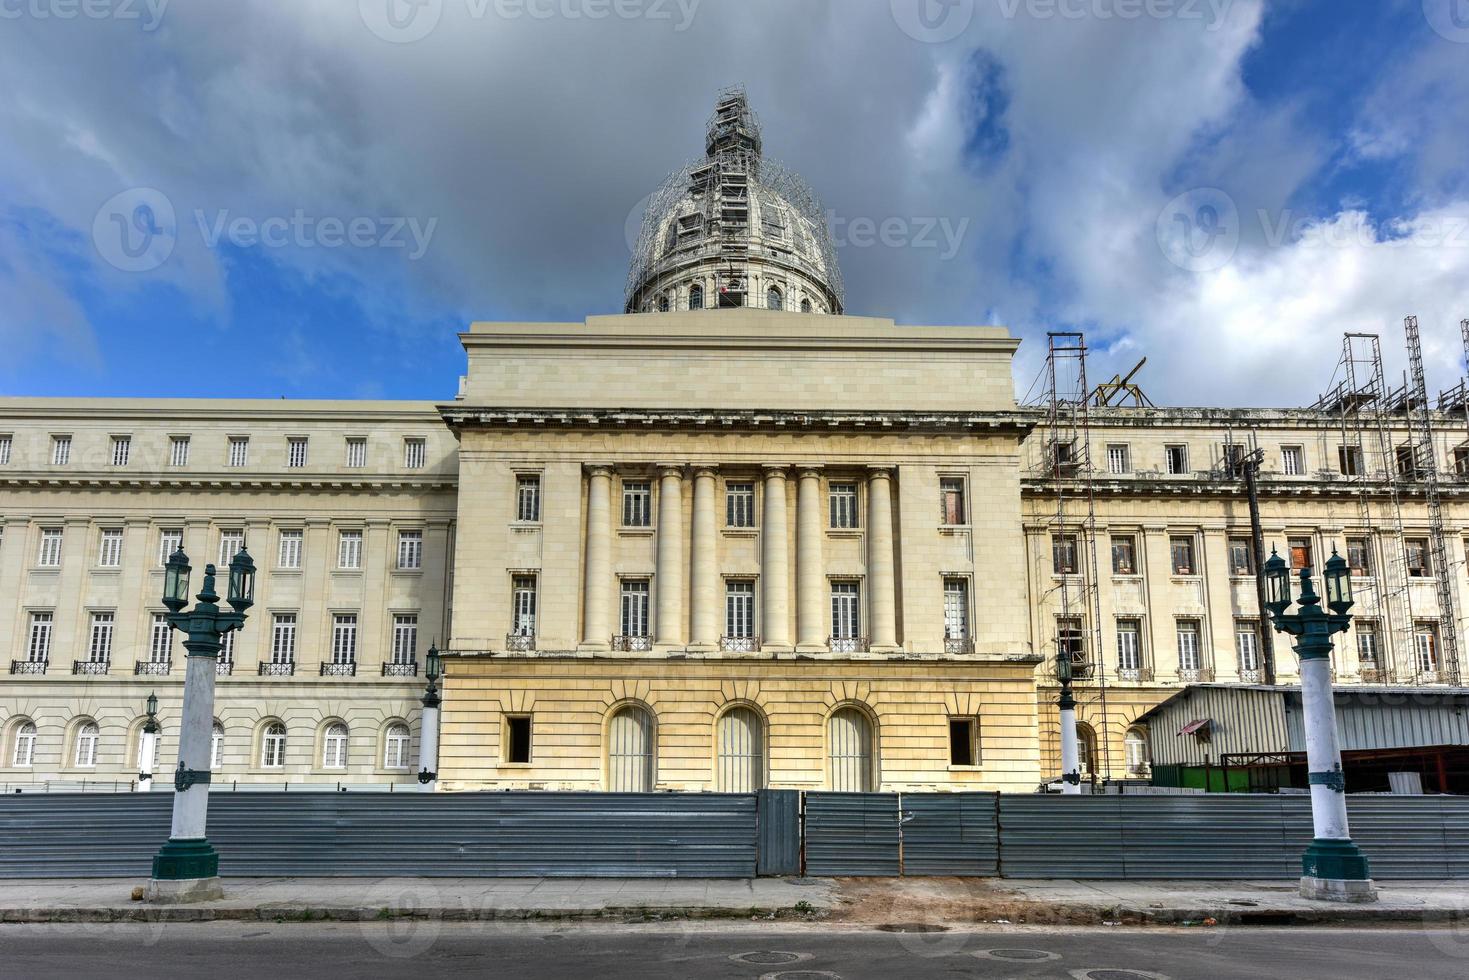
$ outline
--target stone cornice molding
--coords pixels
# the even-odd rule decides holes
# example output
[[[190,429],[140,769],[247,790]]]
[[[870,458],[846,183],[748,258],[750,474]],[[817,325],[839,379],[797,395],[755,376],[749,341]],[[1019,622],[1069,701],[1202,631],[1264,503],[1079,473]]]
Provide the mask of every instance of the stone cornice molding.
[[[215,474],[121,475],[62,474],[34,471],[0,474],[0,488],[23,490],[94,490],[259,492],[263,491],[312,492],[455,491],[458,485],[457,475],[437,476],[350,477],[324,474],[317,476],[287,476],[271,474],[248,476]]]
[[[524,409],[479,407],[455,404],[440,406],[444,422],[457,431],[467,428],[511,429],[613,430],[626,427],[741,431],[872,432],[880,433],[929,432],[982,432],[1026,434],[1041,420],[1031,412],[1011,411],[949,413],[919,412],[761,411],[731,410],[684,411],[680,410]]]

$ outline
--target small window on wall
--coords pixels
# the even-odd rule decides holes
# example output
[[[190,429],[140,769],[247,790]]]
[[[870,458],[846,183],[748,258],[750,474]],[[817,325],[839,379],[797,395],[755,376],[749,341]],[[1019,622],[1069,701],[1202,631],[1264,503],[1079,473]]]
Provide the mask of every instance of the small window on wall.
[[[1111,544],[1113,575],[1128,576],[1137,574],[1136,538],[1130,536],[1112,536]]]
[[[965,480],[961,477],[945,477],[940,480],[942,519],[944,524],[950,526],[961,526],[967,523],[967,512],[965,496]]]
[[[531,749],[532,725],[530,716],[507,716],[505,720],[504,749],[503,754],[505,764],[529,764],[531,760]]]
[[[623,483],[623,500],[622,525],[628,528],[645,528],[651,526],[651,484],[646,481],[628,481]]]
[[[692,310],[700,310],[704,309],[704,292],[703,287],[699,285],[694,285],[690,291],[689,308]]]
[[[657,300],[657,307],[659,312],[670,312],[670,300],[668,294],[660,294]]]
[[[973,767],[979,765],[978,721],[972,718],[950,718],[949,725],[950,765],[958,767]]]
[[[1229,554],[1230,574],[1240,576],[1251,575],[1255,574],[1254,549],[1252,539],[1244,537],[1231,537],[1228,544]]]
[[[802,299],[800,308],[802,313],[812,313],[813,309],[811,301],[808,299]]]
[[[859,526],[857,510],[858,498],[857,484],[853,483],[831,483],[829,490],[830,527],[834,529],[854,529]]]
[[[1189,473],[1188,447],[1184,445],[1168,445],[1165,449],[1167,472],[1171,475],[1182,475]]]
[[[1339,470],[1342,475],[1351,476],[1361,476],[1364,472],[1361,448],[1354,446],[1338,446],[1338,452]]]
[[[1192,535],[1186,536],[1173,536],[1170,540],[1170,551],[1172,571],[1174,575],[1183,576],[1193,576],[1197,574],[1197,566],[1195,556],[1195,540]]]
[[[1305,474],[1305,461],[1304,448],[1300,446],[1283,446],[1281,450],[1282,454],[1282,469],[1285,476],[1300,476]]]
[[[1291,568],[1295,570],[1312,567],[1312,548],[1310,538],[1306,537],[1293,537],[1288,539],[1290,555]]]
[[[1347,559],[1352,577],[1370,577],[1372,573],[1372,562],[1370,546],[1367,538],[1363,537],[1347,538]]]
[[[1074,575],[1078,573],[1077,539],[1075,535],[1052,535],[1053,565],[1053,575]]]
[[[1404,539],[1404,556],[1407,573],[1409,577],[1420,578],[1430,577],[1433,573],[1429,550],[1428,540],[1421,538]]]
[[[767,292],[767,309],[775,311],[782,311],[784,308],[784,302],[783,295],[779,289],[775,287],[770,287]]]
[[[538,523],[541,518],[541,477],[536,474],[521,474],[516,476],[516,521],[522,523]]]

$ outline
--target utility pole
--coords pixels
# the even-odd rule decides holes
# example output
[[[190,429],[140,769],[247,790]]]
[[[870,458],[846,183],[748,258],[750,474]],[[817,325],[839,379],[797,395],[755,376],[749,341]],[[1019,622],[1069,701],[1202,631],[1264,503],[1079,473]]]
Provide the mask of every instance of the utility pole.
[[[1265,572],[1264,538],[1260,514],[1258,486],[1258,478],[1264,455],[1263,450],[1256,449],[1242,458],[1241,465],[1246,486],[1252,534],[1253,567],[1258,608],[1261,618],[1261,661],[1263,682],[1268,685],[1276,684],[1276,673],[1272,630],[1268,628],[1266,619],[1267,599]]]

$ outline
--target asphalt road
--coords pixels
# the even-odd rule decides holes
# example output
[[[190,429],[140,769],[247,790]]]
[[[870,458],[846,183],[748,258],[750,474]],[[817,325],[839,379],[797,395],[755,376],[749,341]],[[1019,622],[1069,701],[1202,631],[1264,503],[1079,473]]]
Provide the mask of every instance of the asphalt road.
[[[983,977],[1115,980],[1251,977],[1424,980],[1469,977],[1469,931],[1290,929],[1070,929],[1019,928],[925,934],[899,934],[842,927],[699,923],[632,926],[401,922],[352,924],[273,924],[251,923],[103,925],[0,925],[0,978],[107,977],[274,980],[385,977],[497,976],[529,980],[572,978],[611,980],[680,977],[729,978],[733,980],[842,980]]]

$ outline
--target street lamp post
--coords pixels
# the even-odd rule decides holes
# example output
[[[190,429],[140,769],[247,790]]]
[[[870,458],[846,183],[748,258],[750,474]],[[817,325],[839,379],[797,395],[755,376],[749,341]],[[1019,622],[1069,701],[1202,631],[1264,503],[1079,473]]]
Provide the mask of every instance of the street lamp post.
[[[157,695],[151,692],[146,701],[147,709],[147,716],[140,735],[139,744],[139,763],[138,786],[140,792],[147,792],[151,790],[154,773],[155,758],[160,730],[156,716],[158,705]]]
[[[185,612],[191,567],[181,545],[166,563],[163,602],[168,609],[168,625],[185,635],[186,671],[170,836],[155,857],[146,898],[156,902],[205,901],[223,896],[218,874],[218,854],[205,837],[210,773],[216,663],[224,635],[243,626],[246,610],[253,605],[255,566],[244,547],[230,561],[227,597],[233,611],[221,611],[215,591],[216,566],[206,565],[203,587],[192,610]]]
[[[1300,891],[1303,897],[1343,902],[1371,902],[1377,900],[1367,858],[1350,838],[1342,764],[1336,722],[1330,663],[1333,635],[1348,630],[1353,599],[1348,564],[1334,551],[1324,570],[1329,613],[1320,609],[1321,599],[1314,590],[1310,568],[1301,568],[1297,613],[1285,613],[1292,602],[1288,564],[1275,552],[1266,564],[1267,605],[1276,631],[1293,636],[1299,659],[1314,838],[1303,855]]]
[[[425,674],[428,684],[423,698],[420,731],[420,771],[417,779],[426,791],[432,791],[438,775],[437,769],[439,718],[441,699],[436,683],[441,676],[442,664],[441,655],[434,644],[430,648],[426,656]]]
[[[1075,795],[1081,794],[1081,779],[1075,708],[1076,704],[1072,690],[1073,668],[1070,652],[1058,645],[1056,668],[1057,677],[1061,686],[1057,704],[1059,711],[1061,744],[1062,780],[1062,794]]]

